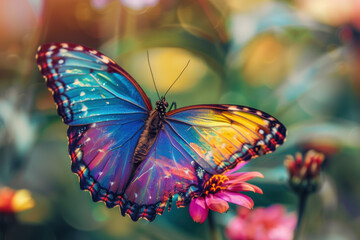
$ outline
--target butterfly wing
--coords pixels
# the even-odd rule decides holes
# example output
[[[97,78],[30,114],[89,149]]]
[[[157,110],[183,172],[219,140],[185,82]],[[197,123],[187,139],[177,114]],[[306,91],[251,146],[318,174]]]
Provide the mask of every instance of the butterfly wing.
[[[201,195],[205,181],[214,174],[219,174],[229,169],[233,168],[241,162],[247,161],[257,156],[271,152],[285,140],[285,127],[277,120],[271,116],[258,110],[246,107],[225,105],[202,105],[183,108],[169,112],[163,126],[158,135],[154,145],[146,159],[139,166],[124,195],[127,200],[123,200],[123,206],[130,206],[124,209],[121,204],[122,214],[128,214],[134,221],[142,217],[152,220],[156,214],[162,214],[169,199],[176,198],[178,208],[186,206],[192,198]]]
[[[248,161],[252,158],[272,152],[285,141],[286,129],[278,120],[266,113],[249,107],[229,105],[198,105],[183,108],[168,112],[165,127],[173,137],[191,157],[196,162],[207,172],[211,174],[218,174],[235,167],[239,162]]]
[[[126,198],[120,206],[123,216],[126,212],[134,221],[140,218],[145,218],[151,221],[155,218],[156,214],[162,214],[169,199],[171,200],[174,195],[177,195],[177,206],[182,207],[187,204],[190,196],[198,191],[201,180],[198,176],[198,170],[201,171],[196,163],[192,159],[188,152],[175,140],[174,136],[165,129],[161,129],[154,144],[147,157],[138,167],[124,195]],[[122,207],[127,205],[130,207]]]
[[[58,112],[68,126],[69,153],[72,161],[72,171],[79,175],[81,188],[89,191],[94,201],[103,201],[110,207],[119,204],[119,199],[123,194],[130,178],[133,166],[132,162],[134,151],[140,135],[143,131],[151,106],[150,101],[135,80],[109,58],[95,50],[79,45],[67,43],[42,44],[36,56],[38,64],[42,74],[45,78],[49,89],[52,93],[58,109]]]
[[[79,126],[71,126],[68,128],[69,152],[72,163],[71,170],[79,176],[80,184],[81,189],[90,191],[93,201],[104,201],[109,208],[119,204],[118,200],[123,194],[126,188],[132,172],[133,165],[132,161],[135,148],[141,133],[144,128],[144,122],[140,119],[136,119],[128,122],[110,121],[102,122]]]
[[[63,118],[64,123],[71,125],[80,125],[113,120],[121,120],[130,118],[141,118],[152,109],[150,101],[141,88],[131,76],[109,58],[97,51],[83,46],[69,43],[53,43],[40,46],[36,57],[39,68],[47,83],[48,88],[52,93],[57,106],[59,115]]]

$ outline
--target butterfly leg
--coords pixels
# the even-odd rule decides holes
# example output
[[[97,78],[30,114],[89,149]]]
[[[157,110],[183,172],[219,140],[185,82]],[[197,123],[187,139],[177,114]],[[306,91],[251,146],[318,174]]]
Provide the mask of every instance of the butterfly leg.
[[[177,108],[176,102],[172,102],[172,104],[170,106],[169,111],[171,111],[174,107],[174,109],[178,109]]]

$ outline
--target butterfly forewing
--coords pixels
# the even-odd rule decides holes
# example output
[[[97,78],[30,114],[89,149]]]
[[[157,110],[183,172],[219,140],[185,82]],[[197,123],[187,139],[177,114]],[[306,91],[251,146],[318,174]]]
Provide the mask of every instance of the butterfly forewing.
[[[285,141],[286,129],[280,122],[270,115],[259,110],[247,107],[230,105],[200,105],[182,108],[169,112],[166,121],[166,128],[170,131],[172,131],[175,138],[192,158],[204,169],[209,173],[214,174],[221,173],[236,166],[240,162],[247,161],[255,157],[269,153],[273,151]]]
[[[66,124],[71,125],[82,125],[97,122],[128,119],[130,117],[136,119],[140,119],[152,109],[151,105],[149,100],[138,84],[123,70],[110,59],[97,51],[83,46],[67,43],[55,43],[43,45],[39,48],[37,55],[37,62],[42,74],[46,78],[47,85],[52,93],[58,108],[58,112]]]

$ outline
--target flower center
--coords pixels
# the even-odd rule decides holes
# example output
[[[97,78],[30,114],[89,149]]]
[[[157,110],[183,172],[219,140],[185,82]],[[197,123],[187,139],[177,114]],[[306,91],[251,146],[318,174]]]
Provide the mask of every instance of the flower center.
[[[224,183],[229,180],[227,176],[223,175],[213,175],[205,184],[203,192],[204,195],[214,194],[222,190],[226,190],[226,186],[223,186]]]

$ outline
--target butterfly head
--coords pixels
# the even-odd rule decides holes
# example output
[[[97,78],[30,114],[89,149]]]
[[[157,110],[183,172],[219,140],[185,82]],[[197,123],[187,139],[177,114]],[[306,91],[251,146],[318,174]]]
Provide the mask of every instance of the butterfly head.
[[[167,107],[168,107],[168,104],[166,100],[165,101],[165,97],[163,97],[158,101],[156,103],[156,110],[157,110],[160,117],[161,118],[165,116]]]

